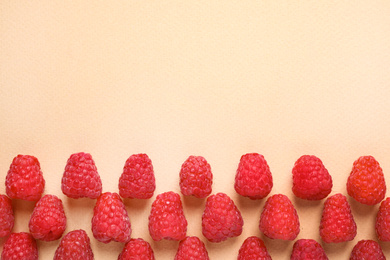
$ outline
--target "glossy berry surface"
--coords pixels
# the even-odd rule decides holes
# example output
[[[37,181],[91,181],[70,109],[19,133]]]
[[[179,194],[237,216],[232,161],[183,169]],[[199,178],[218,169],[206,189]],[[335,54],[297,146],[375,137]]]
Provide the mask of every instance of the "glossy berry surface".
[[[300,231],[300,224],[298,215],[296,210],[292,203],[286,195],[280,194],[275,194],[267,199],[265,205],[261,214],[259,228],[264,234],[266,236],[272,239],[290,240],[294,240],[298,235]]]
[[[95,199],[101,194],[102,190],[102,184],[100,176],[98,172],[94,161],[89,153],[76,153],[71,155],[67,162],[64,173],[62,179],[62,183],[61,187],[64,194],[69,197],[75,199],[87,197],[88,198]]]
[[[316,241],[312,239],[299,239],[294,243],[292,253],[290,259],[291,260],[328,260],[328,258],[325,252],[325,251],[320,244]]]
[[[149,243],[140,238],[136,239],[131,239],[124,247],[118,258],[118,260],[153,260],[155,259],[153,250]]]
[[[379,240],[384,241],[390,241],[390,198],[385,199],[387,200],[382,201],[382,202],[379,208],[376,218],[376,222],[375,227],[377,236]]]
[[[264,243],[260,238],[253,236],[246,238],[241,247],[240,247],[237,260],[270,260],[272,259],[268,252],[266,247]]]
[[[176,240],[178,241],[183,239],[186,237],[187,227],[187,221],[185,217],[181,200],[180,196],[176,193],[171,191],[157,195],[156,199],[152,204],[151,211],[149,217],[149,232],[153,240],[158,241],[163,239],[172,240]]]
[[[126,161],[124,168],[119,180],[119,193],[121,197],[125,198],[129,198],[148,199],[152,197],[154,193],[156,185],[153,167],[151,159],[145,154],[134,154],[129,157]]]
[[[328,171],[325,167],[322,162],[318,157],[309,155],[303,155],[296,161],[292,170],[293,180],[293,186],[292,190],[294,194],[298,197],[302,199],[311,200],[320,200],[328,196],[332,189],[333,185],[331,176]]]
[[[354,247],[351,253],[350,260],[385,260],[386,258],[380,246],[376,241],[370,240],[360,240]]]
[[[87,234],[84,230],[75,230],[66,234],[62,239],[56,251],[53,260],[94,260],[94,255],[91,248],[90,240]]]
[[[9,170],[7,174],[5,183],[7,195],[12,199],[19,199],[31,201],[38,201],[41,197],[45,187],[45,183],[38,159],[36,157],[28,155],[17,155],[13,160],[10,166]]]
[[[24,232],[18,233],[12,233],[4,243],[3,250],[1,256],[1,260],[38,260],[38,251],[36,242],[32,235]]]
[[[194,260],[209,260],[209,258],[208,253],[204,244],[198,237],[193,236],[191,237],[186,237],[184,240],[180,241],[178,249],[176,254],[174,260],[185,260],[189,259]]]
[[[242,156],[239,163],[238,168],[236,172],[235,181],[234,187],[237,193],[245,197],[249,197],[251,199],[261,199],[267,196],[270,192],[273,186],[273,179],[268,164],[263,155],[256,153],[249,153]]]
[[[239,236],[242,232],[243,224],[243,219],[240,212],[232,199],[227,195],[223,193],[218,193],[208,197],[206,202],[205,209],[202,215],[202,232],[205,237],[211,242],[220,242],[225,240],[231,237]]]
[[[0,195],[0,237],[4,237],[8,236],[11,232],[13,228],[14,224],[14,219],[15,221],[12,205],[12,201],[5,195]]]
[[[93,236],[99,241],[104,243],[108,243],[112,241],[120,242],[125,243],[129,241],[132,232],[130,220],[124,204],[123,203],[120,197],[117,193],[106,192],[101,194],[98,198],[95,206],[93,211],[92,224],[92,228]]]

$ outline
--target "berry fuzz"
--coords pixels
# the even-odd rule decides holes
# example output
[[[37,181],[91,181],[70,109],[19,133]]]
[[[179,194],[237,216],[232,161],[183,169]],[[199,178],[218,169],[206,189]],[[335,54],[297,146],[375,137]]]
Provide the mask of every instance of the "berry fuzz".
[[[11,232],[13,228],[14,224],[14,215],[12,207],[12,201],[5,195],[0,195],[0,237],[4,237],[8,236]]]
[[[191,237],[187,237],[179,243],[179,246],[176,254],[174,260],[185,260],[189,259],[194,260],[209,260],[209,258],[208,253],[204,244],[198,237],[193,236]]]
[[[376,218],[376,222],[375,226],[376,232],[377,235],[379,240],[384,241],[390,241],[390,198],[385,199],[387,200],[382,201],[382,202],[379,208]]]
[[[268,252],[266,247],[263,241],[259,238],[255,236],[252,236],[245,239],[239,250],[238,256],[237,260],[270,260],[272,259]]]
[[[236,172],[235,181],[234,187],[237,193],[243,196],[248,197],[253,200],[257,199],[261,199],[267,196],[270,192],[273,186],[273,181],[269,166],[264,158],[264,156],[257,153],[250,153],[242,156],[239,163],[238,168]]]
[[[360,240],[354,247],[351,253],[350,260],[386,260],[386,258],[380,246],[376,241],[370,240]]]
[[[75,230],[66,234],[62,239],[56,251],[55,250],[54,260],[94,260],[94,255],[92,251],[89,238],[87,234],[84,230]]]
[[[225,240],[229,238],[239,236],[242,232],[243,224],[243,219],[240,212],[232,199],[227,195],[223,193],[217,193],[217,194],[209,196],[206,201],[205,209],[202,216],[202,232],[205,237],[211,242],[220,242]]]
[[[124,247],[118,258],[118,260],[153,260],[155,259],[153,250],[152,249],[149,243],[140,238],[136,239],[131,239]]]
[[[8,238],[4,244],[3,249],[1,256],[1,260],[38,260],[38,251],[36,242],[32,235],[28,233],[23,232],[19,233],[12,233]]]
[[[328,258],[325,252],[325,251],[320,244],[316,241],[312,239],[299,239],[294,243],[292,252],[290,260],[328,260]]]

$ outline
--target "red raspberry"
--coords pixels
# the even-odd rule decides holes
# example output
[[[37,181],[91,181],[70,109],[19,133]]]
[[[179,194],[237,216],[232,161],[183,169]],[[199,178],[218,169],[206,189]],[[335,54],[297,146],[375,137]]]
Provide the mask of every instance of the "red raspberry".
[[[1,260],[38,260],[38,251],[36,242],[31,234],[23,232],[19,233],[12,233],[8,238],[4,244],[3,249],[1,256]]]
[[[376,218],[376,222],[375,226],[376,232],[377,235],[379,240],[384,241],[390,241],[390,198],[385,199],[387,200],[382,201],[382,202],[379,208]]]
[[[251,199],[261,199],[267,196],[270,192],[273,186],[273,181],[271,173],[268,165],[266,161],[262,155],[255,153],[250,153],[242,156],[239,163],[235,178],[235,183],[234,187],[237,193],[243,196],[248,197]]]
[[[184,214],[181,200],[179,194],[171,191],[157,195],[156,199],[152,204],[151,211],[149,217],[149,231],[151,236],[153,240],[158,241],[162,239],[175,240],[179,241],[186,237],[187,227],[187,221]]]
[[[176,254],[174,260],[185,260],[189,259],[196,260],[209,260],[209,258],[208,253],[204,244],[198,237],[193,236],[191,237],[187,237],[179,243],[179,246]]]
[[[370,240],[360,240],[354,247],[351,253],[350,260],[385,260],[386,258],[380,246],[376,241]]]
[[[155,259],[153,250],[148,242],[147,242],[140,238],[136,239],[131,239],[124,247],[121,253],[118,258],[118,260],[153,260]]]
[[[5,195],[0,195],[0,237],[4,237],[8,236],[11,232],[13,228],[14,224],[14,215],[12,207],[12,201]]]
[[[152,162],[149,157],[145,154],[134,154],[129,157],[126,161],[122,174],[119,180],[119,193],[121,197],[125,198],[129,198],[148,199],[152,197],[154,193],[156,185],[155,184],[155,179],[153,167]]]
[[[212,182],[213,176],[211,171],[211,167],[204,157],[200,156],[191,156],[182,164],[180,172],[180,188],[183,195],[192,195],[198,198],[204,198],[211,194],[212,188]]]
[[[332,189],[332,178],[325,167],[320,159],[315,156],[303,155],[296,161],[292,171],[293,179],[293,186],[292,190],[294,194],[298,197],[302,199],[313,200],[320,200],[328,196]]]
[[[352,214],[351,209],[346,197],[339,193],[330,197],[325,201],[320,225],[320,235],[323,241],[327,243],[337,243],[349,241],[353,240],[356,235],[357,231],[357,227]]]
[[[357,159],[353,164],[352,171],[348,179],[347,184],[347,188],[348,194],[360,203],[370,205],[374,205],[380,202],[384,199],[386,192],[386,186],[384,177],[382,169],[379,164],[374,157],[370,156],[362,156]]]
[[[267,199],[265,205],[261,214],[259,228],[264,234],[266,236],[272,239],[293,240],[296,238],[300,231],[300,224],[297,212],[292,203],[287,196],[280,194],[275,194]]]
[[[263,241],[259,238],[255,236],[251,236],[246,239],[241,246],[239,250],[238,256],[237,260],[270,260],[272,259],[268,252],[266,247]]]
[[[96,199],[101,194],[102,190],[102,184],[101,179],[91,155],[88,153],[82,153],[76,153],[71,155],[67,162],[64,173],[62,179],[62,183],[61,187],[64,194],[69,197],[75,199],[87,197],[92,199]]]
[[[55,250],[54,260],[94,260],[94,255],[92,251],[89,238],[87,234],[84,230],[74,230],[65,235],[62,239],[56,251]]]
[[[30,232],[35,239],[39,239],[43,241],[53,241],[59,239],[62,235],[66,228],[66,217],[63,206],[62,202],[57,196],[53,195],[45,195],[39,200],[34,209],[29,222],[29,228]]]
[[[13,159],[6,177],[6,192],[9,197],[13,199],[19,199],[31,201],[38,201],[41,197],[44,190],[45,185],[45,181],[43,177],[42,172],[40,168],[40,164],[37,158],[33,156],[27,155],[18,155]]]
[[[202,233],[209,241],[214,242],[220,242],[225,240],[229,238],[239,236],[242,232],[243,224],[243,219],[240,212],[232,199],[227,195],[223,193],[218,193],[208,197],[206,202],[205,209],[202,216]]]
[[[125,207],[120,197],[117,193],[106,192],[101,194],[98,198],[94,209],[92,221],[92,231],[95,238],[99,241],[104,243],[108,243],[114,241],[125,243],[130,240],[131,232],[131,225],[129,217]]]
[[[325,252],[325,251],[318,242],[312,239],[298,239],[294,244],[290,260],[328,260],[328,258]]]

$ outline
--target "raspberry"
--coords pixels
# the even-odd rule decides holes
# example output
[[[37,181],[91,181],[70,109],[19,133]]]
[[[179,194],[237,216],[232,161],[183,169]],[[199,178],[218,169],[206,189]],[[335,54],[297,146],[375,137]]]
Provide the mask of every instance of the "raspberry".
[[[3,249],[1,256],[1,260],[38,260],[38,251],[36,242],[31,234],[23,232],[19,233],[12,233],[8,238],[4,244]]]
[[[267,196],[270,192],[273,186],[273,181],[271,173],[268,165],[266,161],[262,155],[255,153],[250,153],[242,156],[239,163],[235,178],[235,182],[234,187],[237,193],[243,196],[248,197],[251,199],[261,199]]]
[[[129,217],[125,207],[120,197],[117,193],[106,192],[101,194],[98,198],[96,204],[94,208],[92,222],[92,228],[93,236],[99,241],[104,243],[108,243],[114,241],[126,243],[130,240],[131,231],[131,225]]]
[[[31,201],[38,201],[41,197],[44,190],[45,185],[45,181],[43,177],[42,172],[40,168],[40,164],[37,158],[33,156],[27,155],[18,155],[13,159],[6,177],[6,192],[9,197],[13,199],[19,199]]]
[[[121,253],[118,258],[118,260],[153,260],[155,259],[153,250],[152,249],[149,243],[140,238],[136,239],[131,239],[124,247]]]
[[[345,242],[353,240],[356,235],[357,231],[357,227],[352,214],[351,209],[346,197],[339,193],[330,197],[325,201],[320,224],[320,235],[323,241],[327,243],[336,243]]]
[[[328,258],[324,250],[319,243],[312,239],[298,239],[294,244],[290,260],[306,260],[304,259],[311,260],[328,260]]]
[[[66,218],[62,202],[57,196],[53,195],[45,195],[39,200],[34,209],[29,222],[29,228],[30,232],[35,239],[39,239],[43,241],[53,241],[59,239],[62,235],[65,230],[66,226]]]
[[[265,205],[261,214],[259,228],[264,234],[266,236],[272,239],[293,240],[296,238],[300,231],[300,224],[297,212],[292,203],[287,196],[280,194],[275,194],[267,199]]]
[[[332,189],[332,179],[330,175],[320,159],[315,156],[303,155],[296,161],[292,171],[293,179],[293,186],[292,190],[294,194],[298,197],[302,199],[313,200],[319,200],[323,199],[328,196]]]
[[[87,198],[96,199],[101,194],[102,190],[102,184],[101,179],[91,155],[88,153],[82,153],[76,153],[71,155],[66,164],[64,173],[62,179],[62,183],[61,187],[64,194],[69,197],[75,199],[87,197]]]
[[[237,260],[270,260],[272,259],[268,252],[266,247],[263,241],[259,238],[255,236],[251,236],[246,239],[241,246],[239,250],[238,256]]]
[[[220,242],[225,240],[229,238],[239,236],[242,232],[243,224],[243,219],[240,212],[232,199],[227,195],[223,193],[217,193],[217,194],[209,196],[206,201],[205,209],[202,216],[202,232],[205,237],[211,242]]]
[[[12,201],[5,195],[0,195],[0,237],[4,237],[8,236],[11,232],[13,228],[14,224],[14,215],[12,207]]]
[[[361,259],[368,260],[385,260],[386,258],[380,246],[376,241],[370,240],[360,240],[354,247],[351,253],[350,260],[363,260]]]
[[[179,246],[176,254],[174,260],[184,260],[188,259],[197,260],[209,260],[209,258],[208,253],[204,244],[198,237],[193,236],[191,237],[187,237],[179,243]]]
[[[65,235],[62,239],[56,251],[55,250],[54,260],[94,260],[94,255],[92,251],[89,238],[87,234],[84,230],[74,230]]]
[[[379,208],[376,218],[376,222],[375,226],[376,232],[377,235],[379,240],[384,241],[390,241],[390,198],[385,199],[387,200],[382,201],[382,202]]]
[[[383,200],[385,196],[386,192],[386,186],[384,177],[382,169],[379,164],[374,157],[370,156],[362,156],[357,159],[353,164],[352,172],[351,172],[347,182],[347,190],[349,195],[362,204],[373,205],[377,204]]]
[[[172,240],[176,240],[178,241],[183,239],[186,237],[187,227],[187,221],[184,214],[181,200],[179,194],[171,191],[157,195],[156,199],[152,204],[151,211],[149,217],[149,225],[148,225],[150,234],[153,240],[158,241],[162,239]]]
[[[180,188],[183,195],[192,195],[198,198],[206,198],[211,193],[212,189],[212,181],[213,177],[210,166],[206,159],[201,156],[191,156],[182,164],[180,172]]]
[[[129,198],[148,199],[152,197],[154,193],[156,185],[155,184],[155,178],[153,169],[152,162],[146,154],[134,154],[129,157],[126,161],[122,174],[119,180],[119,193],[121,197],[125,198]]]

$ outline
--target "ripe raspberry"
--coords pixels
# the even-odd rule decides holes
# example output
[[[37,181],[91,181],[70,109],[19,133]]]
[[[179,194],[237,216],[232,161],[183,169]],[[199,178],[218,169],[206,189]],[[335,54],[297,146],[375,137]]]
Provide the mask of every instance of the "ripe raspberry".
[[[328,260],[328,258],[324,250],[319,243],[312,239],[298,239],[294,244],[290,260]]]
[[[37,158],[33,156],[27,155],[18,155],[13,159],[6,177],[6,192],[9,197],[13,199],[19,199],[31,201],[38,201],[41,197],[44,190],[45,185],[45,181],[43,177],[42,172],[40,168],[40,164]]]
[[[29,222],[29,228],[30,232],[35,239],[39,239],[43,241],[53,241],[59,239],[62,235],[65,230],[66,226],[66,218],[62,202],[57,196],[53,195],[45,195],[39,200],[34,209]]]
[[[300,231],[300,224],[297,212],[292,203],[287,196],[280,194],[275,194],[267,199],[265,205],[261,214],[259,228],[264,234],[266,236],[272,239],[293,240],[296,238]]]
[[[241,246],[239,250],[238,256],[237,260],[270,260],[272,259],[268,252],[266,247],[263,241],[259,238],[255,236],[251,236],[246,239]]]
[[[361,259],[368,260],[385,260],[386,258],[380,246],[376,241],[370,240],[360,240],[354,247],[351,253],[350,260],[363,260]]]
[[[87,197],[92,199],[96,199],[100,195],[102,191],[102,184],[101,179],[91,155],[88,153],[82,153],[76,153],[71,155],[66,164],[64,173],[62,179],[62,183],[61,187],[64,194],[69,197],[75,199]]]
[[[181,200],[179,194],[171,191],[157,195],[156,199],[152,204],[151,211],[149,217],[149,231],[151,236],[153,240],[158,241],[162,239],[175,240],[179,241],[186,237],[187,227],[187,221],[184,214]]]
[[[121,253],[118,258],[118,260],[153,260],[155,259],[153,250],[148,242],[147,242],[140,238],[136,239],[131,239],[124,247]]]
[[[328,196],[332,189],[332,178],[325,167],[320,159],[315,156],[303,155],[296,161],[292,171],[293,179],[293,186],[292,190],[294,194],[298,197],[302,199],[313,200],[320,200]]]
[[[104,243],[108,243],[114,241],[125,243],[130,240],[131,232],[131,225],[129,217],[125,207],[120,197],[117,193],[106,192],[101,194],[98,198],[94,209],[92,221],[92,231],[95,238],[99,241]]]
[[[184,260],[188,259],[197,260],[209,260],[209,258],[208,253],[204,244],[198,237],[193,236],[191,237],[187,237],[179,243],[179,246],[176,254],[174,260]]]
[[[38,260],[38,251],[36,242],[31,234],[23,232],[19,233],[12,233],[8,238],[4,244],[3,249],[1,256],[1,260]]]
[[[204,157],[200,156],[191,156],[182,164],[180,172],[180,188],[183,195],[192,195],[198,198],[206,198],[211,193],[212,189],[212,182],[213,176],[211,171],[211,167]]]
[[[94,255],[92,251],[89,238],[87,234],[84,230],[74,230],[65,235],[62,239],[56,251],[55,250],[54,260],[94,260]]]
[[[243,196],[248,197],[251,199],[261,199],[267,196],[270,192],[273,186],[273,182],[272,175],[270,171],[269,167],[266,161],[262,155],[255,153],[250,153],[242,156],[239,163],[235,178],[235,183],[234,187],[237,193]]]
[[[14,224],[14,216],[13,212],[11,199],[10,199],[5,195],[0,195],[0,237],[4,237],[8,236],[11,232],[13,228]]]
[[[347,184],[347,188],[348,194],[360,203],[370,205],[374,205],[380,202],[384,199],[386,192],[386,186],[384,177],[382,169],[379,164],[374,157],[370,156],[362,156],[357,159],[353,164],[352,171],[348,179]]]
[[[202,216],[202,232],[205,237],[211,242],[220,242],[225,240],[229,238],[239,236],[242,232],[243,224],[243,219],[240,212],[232,199],[227,195],[223,193],[218,193],[208,197],[206,202],[205,209]]]
[[[385,199],[387,200],[382,201],[382,202],[379,208],[376,218],[376,222],[375,226],[376,232],[377,235],[379,240],[384,241],[390,241],[390,198]]]
[[[119,193],[121,197],[125,198],[129,198],[148,199],[152,197],[154,193],[156,185],[155,184],[155,178],[153,169],[152,162],[149,157],[145,154],[134,154],[129,157],[126,161],[122,174],[119,180]]]
[[[352,214],[351,209],[346,197],[339,193],[330,197],[325,201],[320,225],[320,235],[323,241],[327,243],[336,243],[349,241],[353,240],[356,235],[357,231],[357,227]]]

